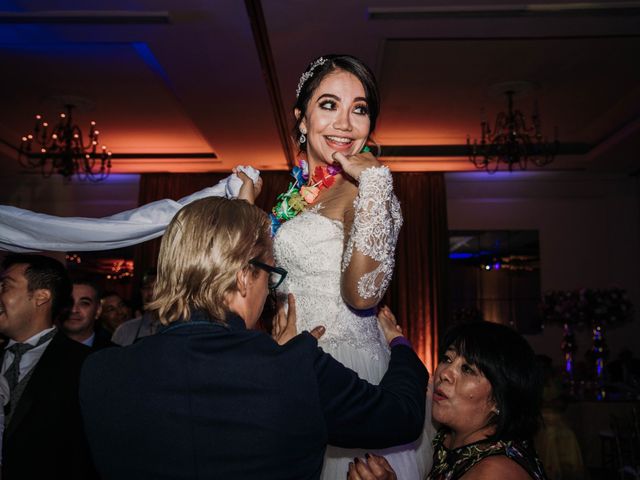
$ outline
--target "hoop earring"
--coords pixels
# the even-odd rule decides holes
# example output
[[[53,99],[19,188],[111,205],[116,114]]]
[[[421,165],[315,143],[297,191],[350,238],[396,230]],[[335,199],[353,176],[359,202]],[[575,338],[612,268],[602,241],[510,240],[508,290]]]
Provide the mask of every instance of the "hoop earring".
[[[305,143],[307,139],[304,133],[301,132],[300,136],[298,140],[301,145]]]

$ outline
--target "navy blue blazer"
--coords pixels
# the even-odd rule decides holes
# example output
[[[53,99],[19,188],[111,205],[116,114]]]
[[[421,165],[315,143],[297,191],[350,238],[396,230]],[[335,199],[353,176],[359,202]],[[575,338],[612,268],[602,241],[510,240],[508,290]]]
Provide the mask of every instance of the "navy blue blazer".
[[[401,345],[393,347],[388,371],[379,386],[370,385],[318,347],[315,338],[305,332],[281,347],[263,332],[247,330],[242,318],[230,316],[225,324],[213,321],[201,312],[196,312],[191,321],[176,323],[133,345],[122,348],[101,350],[88,357],[81,374],[80,396],[85,428],[96,467],[103,480],[150,479],[319,479],[327,443],[344,447],[382,448],[414,441],[420,434],[424,421],[427,371],[411,348]]]

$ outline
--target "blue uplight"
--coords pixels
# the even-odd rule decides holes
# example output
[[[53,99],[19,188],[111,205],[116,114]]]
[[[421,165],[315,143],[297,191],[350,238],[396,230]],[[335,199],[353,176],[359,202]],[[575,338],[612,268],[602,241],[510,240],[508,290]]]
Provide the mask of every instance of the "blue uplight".
[[[173,86],[166,72],[149,47],[146,43],[140,42],[135,42],[131,44],[135,50],[138,54],[151,69],[155,73],[160,77],[171,90],[174,90]]]
[[[452,259],[467,259],[471,258],[475,255],[471,253],[456,252],[452,252],[450,253],[449,254],[449,258]]]

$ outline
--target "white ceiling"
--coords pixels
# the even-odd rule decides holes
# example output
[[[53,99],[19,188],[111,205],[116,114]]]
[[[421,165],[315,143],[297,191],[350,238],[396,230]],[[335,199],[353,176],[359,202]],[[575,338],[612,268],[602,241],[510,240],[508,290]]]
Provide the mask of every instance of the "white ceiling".
[[[160,155],[173,158],[115,158],[115,173],[219,171],[244,162],[262,169],[285,169],[292,150],[281,141],[290,128],[289,114],[299,76],[311,59],[324,53],[351,53],[364,59],[378,75],[383,105],[376,138],[383,147],[427,146],[384,158],[396,170],[434,170],[457,171],[475,169],[465,157],[434,157],[437,146],[464,145],[468,134],[478,136],[482,108],[491,120],[506,104],[487,93],[494,83],[521,79],[538,85],[533,95],[516,100],[516,106],[528,113],[537,99],[545,132],[552,137],[555,125],[568,151],[582,145],[584,153],[558,156],[550,169],[619,173],[637,173],[640,163],[640,2],[594,2],[591,6],[625,7],[617,13],[533,15],[513,12],[514,2],[404,1],[401,7],[415,7],[409,18],[372,19],[371,12],[400,5],[397,1],[281,0],[83,0],[0,0],[0,162],[5,172],[14,170],[15,146],[32,125],[32,115],[41,112],[51,119],[58,113],[52,96],[71,94],[89,99],[94,107],[75,116],[82,127],[95,118],[101,131],[101,139],[114,154]],[[448,10],[432,18],[423,8],[438,6]],[[489,4],[495,7],[489,15],[469,11]],[[146,14],[161,23],[144,23],[132,16]]]

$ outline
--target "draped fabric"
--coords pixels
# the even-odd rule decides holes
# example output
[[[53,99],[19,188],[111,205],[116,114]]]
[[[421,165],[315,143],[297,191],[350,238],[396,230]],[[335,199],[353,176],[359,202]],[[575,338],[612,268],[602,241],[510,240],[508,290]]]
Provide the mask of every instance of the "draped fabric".
[[[401,203],[404,220],[398,242],[394,276],[384,300],[394,312],[400,325],[430,372],[434,371],[437,361],[438,332],[442,331],[447,313],[445,288],[447,281],[448,235],[445,180],[443,173],[394,173],[395,192]],[[229,173],[211,173],[207,174],[141,174],[139,198],[140,205],[164,198],[177,199],[202,188],[215,184]],[[257,206],[268,212],[274,204],[277,195],[285,191],[291,179],[288,172],[278,171],[262,171],[263,189],[256,202]],[[136,272],[141,272],[147,267],[156,265],[160,240],[155,240],[136,247],[135,258]]]
[[[140,206],[163,198],[178,199],[194,192],[215,184],[229,175],[229,172],[216,172],[218,173],[178,174],[162,173],[141,175],[138,200]],[[277,195],[285,190],[292,179],[287,171],[262,171],[261,175],[263,179],[263,189],[255,204],[269,213]],[[134,255],[135,273],[137,280],[147,268],[156,266],[160,245],[161,238],[146,242],[135,247]]]
[[[445,179],[443,173],[430,173],[394,173],[395,192],[401,204],[404,221],[398,240],[394,276],[385,299],[394,313],[405,334],[411,341],[416,351],[432,374],[436,368],[438,355],[438,334],[446,327],[447,309],[447,297],[448,229]]]
[[[221,196],[229,198],[237,198],[243,182],[235,175],[230,175],[216,184],[192,193],[178,200],[164,198],[160,200],[151,202],[137,208],[100,218],[78,217],[63,217],[44,214],[7,205],[0,205],[0,250],[19,252],[53,251],[57,252],[74,251],[101,251],[127,247],[161,236],[174,215],[185,205],[199,199],[212,196]],[[256,181],[260,175],[255,169],[247,167],[247,174]]]
[[[139,206],[164,198],[173,199],[181,198],[187,191],[187,194],[218,183],[223,178],[228,175],[228,172],[205,174],[144,174],[140,176],[140,183],[138,201]],[[139,280],[142,274],[148,267],[156,267],[161,238],[139,244],[134,248],[135,279]]]

